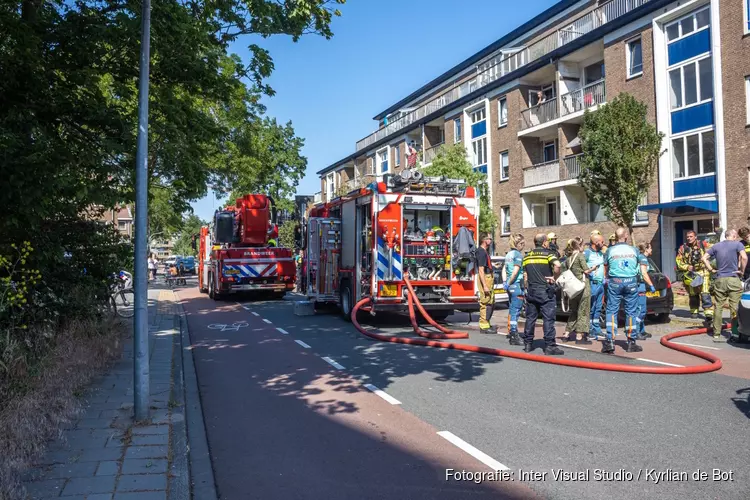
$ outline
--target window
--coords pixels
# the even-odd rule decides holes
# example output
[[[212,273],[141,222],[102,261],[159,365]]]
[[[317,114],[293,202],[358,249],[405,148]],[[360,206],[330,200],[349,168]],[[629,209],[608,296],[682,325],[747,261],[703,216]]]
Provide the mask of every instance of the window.
[[[507,125],[508,117],[507,101],[506,97],[503,97],[498,100],[498,114],[499,126],[503,126]]]
[[[500,181],[504,181],[509,179],[509,160],[508,151],[504,151],[506,152],[501,152],[499,156],[500,160],[499,164],[500,166]]]
[[[556,97],[556,93],[554,84],[541,87],[539,90],[529,90],[529,106],[532,107],[540,104],[539,98],[537,94],[540,90],[542,93],[543,102],[547,102]]]
[[[454,118],[454,143],[458,143],[462,141],[461,134],[461,120],[460,118],[456,118],[455,120]]]
[[[598,205],[594,203],[589,203],[589,222],[603,222],[608,220],[604,212],[603,208]]]
[[[544,142],[544,163],[551,162],[557,160],[557,154],[556,141],[549,142]]]
[[[648,217],[648,213],[646,212],[636,210],[634,217],[634,224],[644,223],[648,223],[649,218]],[[647,205],[647,195],[644,195],[640,201],[639,206]]]
[[[487,148],[486,121],[486,106],[482,107],[469,112],[471,122],[472,156],[472,163],[475,170],[487,174],[488,155]]]
[[[471,118],[472,124],[475,124],[482,121],[486,119],[486,112],[484,107],[481,108],[475,111],[471,112]]]
[[[694,61],[682,66],[673,69],[669,71],[670,92],[671,110],[675,110],[711,100],[713,96],[712,61],[712,57],[710,56],[698,61]]]
[[[378,162],[379,166],[379,170],[378,171],[380,174],[387,173],[389,169],[388,164],[388,158],[387,149],[383,149],[377,153]]]
[[[472,162],[475,169],[481,169],[481,167],[484,167],[483,172],[486,173],[487,155],[486,136],[481,138],[473,141],[472,144]]]
[[[691,14],[666,26],[667,38],[668,42],[672,42],[706,28],[710,25],[710,10],[707,8]],[[750,0],[745,0],[746,2]]]
[[[557,198],[548,198],[546,201],[546,225],[554,226],[559,224],[558,217],[558,202]]]
[[[750,76],[745,77],[746,97],[746,105],[747,123],[750,124]],[[749,2],[750,4],[750,0],[746,0]]]
[[[504,235],[510,234],[511,230],[510,215],[510,206],[505,206],[501,208],[500,212],[501,226],[501,233]]]
[[[640,37],[638,38],[627,42],[627,77],[630,78],[642,74],[643,70],[642,49],[642,42]]]
[[[118,229],[121,231],[126,231],[127,229],[127,225],[128,225],[127,221],[118,221]]]
[[[744,29],[745,33],[750,33],[750,0],[745,0],[744,3]]]
[[[394,154],[394,164],[397,168],[400,164],[400,152],[399,145],[394,145],[392,147]]]
[[[693,134],[672,139],[672,159],[673,175],[674,179],[691,177],[715,173],[716,169],[715,146],[714,130],[709,130],[704,132]]]
[[[584,70],[584,74],[585,86],[599,81],[605,78],[605,65],[603,61],[587,66]]]

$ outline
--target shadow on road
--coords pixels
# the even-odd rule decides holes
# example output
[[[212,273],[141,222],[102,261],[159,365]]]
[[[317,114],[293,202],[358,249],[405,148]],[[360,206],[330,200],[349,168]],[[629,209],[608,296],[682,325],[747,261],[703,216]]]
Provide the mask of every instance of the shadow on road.
[[[737,391],[738,397],[731,398],[738,410],[744,414],[750,420],[750,387],[738,390]]]

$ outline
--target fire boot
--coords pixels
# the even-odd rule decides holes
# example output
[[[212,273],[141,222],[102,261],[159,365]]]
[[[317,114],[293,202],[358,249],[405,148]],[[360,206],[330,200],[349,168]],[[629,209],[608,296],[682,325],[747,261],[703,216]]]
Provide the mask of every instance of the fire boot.
[[[523,351],[527,353],[529,353],[533,352],[534,348],[533,347],[533,342],[525,342],[524,340],[524,347]]]
[[[523,342],[517,332],[511,332],[509,335],[509,344],[512,345],[523,345]]]
[[[601,352],[606,354],[610,354],[614,353],[615,349],[614,344],[612,340],[605,339],[602,343],[602,348]]]
[[[645,340],[651,338],[652,338],[652,334],[645,332],[638,334],[638,340]]]
[[[553,344],[554,345],[549,345],[544,347],[544,354],[547,355],[563,355],[564,351],[559,347],[558,346]]]
[[[644,349],[642,347],[636,344],[636,340],[631,338],[626,341],[628,342],[627,343],[626,352],[640,352]]]

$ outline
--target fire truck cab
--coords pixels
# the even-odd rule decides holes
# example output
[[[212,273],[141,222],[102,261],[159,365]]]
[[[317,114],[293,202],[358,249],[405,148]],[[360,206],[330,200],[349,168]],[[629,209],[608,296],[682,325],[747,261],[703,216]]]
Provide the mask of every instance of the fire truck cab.
[[[474,311],[478,309],[478,296],[475,282],[472,250],[477,244],[479,201],[476,191],[461,180],[423,177],[421,172],[407,170],[399,174],[384,176],[383,182],[374,183],[328,202],[313,206],[308,213],[305,238],[305,278],[307,299],[320,303],[336,303],[347,320],[355,304],[364,298],[372,298],[371,311],[404,311],[408,310],[406,278],[410,282],[418,298],[433,317],[445,317],[455,310]]]

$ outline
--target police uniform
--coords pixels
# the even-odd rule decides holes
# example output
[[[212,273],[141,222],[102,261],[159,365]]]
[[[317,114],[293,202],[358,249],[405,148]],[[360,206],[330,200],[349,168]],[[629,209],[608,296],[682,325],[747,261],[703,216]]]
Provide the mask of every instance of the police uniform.
[[[693,248],[686,244],[682,245],[679,249],[676,259],[677,268],[684,273],[683,282],[689,294],[689,304],[692,315],[697,315],[702,305],[707,322],[710,322],[714,312],[713,305],[710,293],[710,275],[706,270],[702,260],[703,254],[708,251],[709,245],[704,241],[700,240],[696,240],[696,244]],[[702,282],[698,285],[693,287],[692,282],[695,275],[701,276]],[[693,267],[693,275],[688,270],[689,266]]]
[[[745,251],[748,257],[748,261],[749,263],[746,267],[745,272],[743,277],[743,281],[750,279],[750,241],[745,240],[745,241],[741,242],[744,244]]]
[[[590,247],[584,251],[584,257],[589,268],[592,269],[596,266],[600,266],[595,271],[589,274],[589,278],[591,287],[591,300],[590,323],[589,340],[597,340],[601,332],[601,328],[600,319],[603,302],[605,288],[604,283],[604,249],[598,251]]]
[[[527,283],[526,298],[526,318],[524,332],[525,352],[531,352],[536,321],[541,312],[543,320],[543,326],[545,345],[545,353],[552,354],[562,354],[562,350],[557,347],[555,337],[556,292],[555,285],[547,282],[546,278],[554,275],[555,265],[560,263],[556,253],[550,249],[536,248],[523,257],[523,270],[526,276]]]
[[[638,260],[638,250],[626,243],[618,243],[608,248],[603,260],[607,268],[606,334],[606,338],[601,351],[607,353],[614,352],[613,338],[616,334],[618,322],[618,318],[621,302],[624,302],[626,317],[626,332],[628,339],[628,352],[637,352],[643,349],[636,345],[638,313],[638,277],[640,273],[640,268]]]

